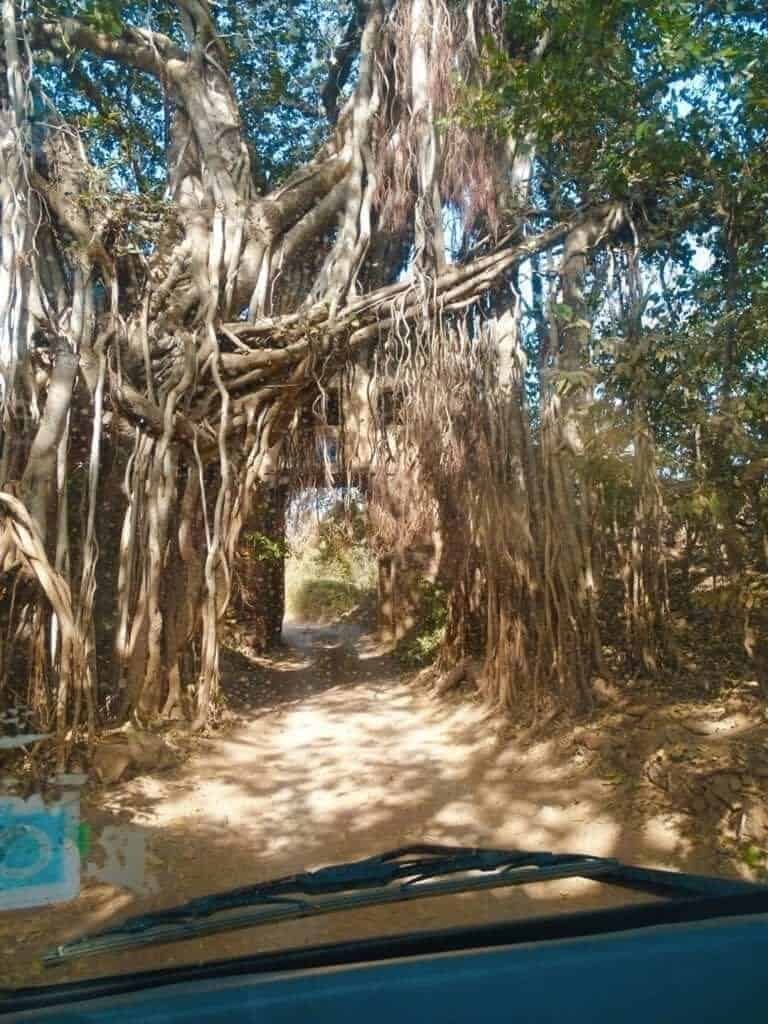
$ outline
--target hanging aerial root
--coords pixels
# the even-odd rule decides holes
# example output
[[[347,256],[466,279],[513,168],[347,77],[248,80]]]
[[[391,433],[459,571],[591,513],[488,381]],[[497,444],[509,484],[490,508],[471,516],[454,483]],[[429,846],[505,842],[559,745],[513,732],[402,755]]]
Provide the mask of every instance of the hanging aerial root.
[[[86,664],[87,650],[84,638],[76,626],[70,590],[66,581],[51,564],[47,556],[38,530],[29,512],[20,500],[7,492],[0,492],[0,506],[4,523],[0,535],[0,548],[5,548],[8,538],[26,567],[39,584],[57,619],[61,641],[58,670],[58,686],[56,696],[56,727],[59,768],[64,769],[69,737],[68,726],[75,728],[81,723],[67,720],[67,711],[72,694],[83,686],[84,680],[78,674]],[[7,532],[7,539],[1,536]]]

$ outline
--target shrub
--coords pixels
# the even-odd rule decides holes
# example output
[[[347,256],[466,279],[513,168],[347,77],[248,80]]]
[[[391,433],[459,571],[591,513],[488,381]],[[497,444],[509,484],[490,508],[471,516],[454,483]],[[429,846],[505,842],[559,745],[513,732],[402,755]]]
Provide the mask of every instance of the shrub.
[[[326,577],[313,579],[301,579],[295,582],[287,591],[287,610],[292,617],[300,621],[321,623],[333,621],[357,608],[365,598],[365,592],[351,583]]]
[[[329,622],[358,608],[370,604],[375,596],[377,583],[377,562],[365,542],[364,520],[361,513],[349,517],[341,504],[337,508],[303,537],[299,543],[294,543],[286,564],[286,610],[289,616],[304,621]]]
[[[442,585],[423,578],[419,584],[419,593],[417,609],[417,625],[401,646],[399,656],[403,665],[408,668],[420,668],[430,663],[436,657],[444,637],[447,617],[447,595]]]

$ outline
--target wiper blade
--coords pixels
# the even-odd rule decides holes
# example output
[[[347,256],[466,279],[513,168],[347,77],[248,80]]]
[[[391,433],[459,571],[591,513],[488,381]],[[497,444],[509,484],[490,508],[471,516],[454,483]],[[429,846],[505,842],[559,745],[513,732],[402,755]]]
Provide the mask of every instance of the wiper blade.
[[[571,854],[457,847],[419,843],[399,848],[370,858],[309,871],[198,898],[175,907],[129,918],[113,928],[80,938],[54,948],[43,956],[43,963],[50,967],[79,957],[134,947],[175,941],[281,921],[381,904],[572,877],[599,878],[608,883],[666,895],[696,896],[752,888],[751,884],[628,867],[613,859]]]
[[[538,869],[567,863],[569,870],[585,861],[593,863],[598,859],[580,856],[485,849],[444,847],[438,845],[422,844],[404,847],[358,861],[338,864],[216,894],[192,900],[177,907],[130,918],[118,927],[122,931],[140,932],[151,926],[205,917],[212,914],[260,903],[286,902],[295,903],[298,897],[317,897],[330,894],[380,888],[402,881],[405,887],[429,880],[470,871],[488,872],[529,867]]]
[[[578,875],[596,875],[617,867],[616,861],[578,855],[540,853],[419,844],[406,846],[358,861],[339,864],[205,896],[171,908],[129,918],[113,928],[79,938],[48,951],[42,961],[49,966],[96,953],[184,939],[284,920],[380,904]]]

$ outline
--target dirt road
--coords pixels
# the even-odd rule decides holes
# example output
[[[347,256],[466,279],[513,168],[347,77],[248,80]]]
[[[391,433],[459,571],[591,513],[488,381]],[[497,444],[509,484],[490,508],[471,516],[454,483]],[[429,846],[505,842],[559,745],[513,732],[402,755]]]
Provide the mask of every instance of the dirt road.
[[[305,868],[360,857],[416,840],[591,853],[652,865],[713,869],[711,850],[696,848],[674,816],[648,813],[617,798],[613,783],[596,776],[580,753],[558,754],[551,740],[520,749],[499,739],[479,705],[465,700],[438,703],[400,677],[395,660],[355,625],[288,628],[285,649],[267,661],[229,655],[225,667],[229,702],[241,722],[227,733],[205,741],[193,757],[168,773],[137,778],[110,788],[95,787],[84,794],[83,811],[94,840],[80,898],[66,905],[32,912],[0,914],[0,940],[13,982],[53,980],[245,954],[257,950],[550,911],[555,907],[623,901],[632,897],[576,881],[359,911],[79,962],[41,975],[36,957],[54,941],[113,924],[126,915]]]

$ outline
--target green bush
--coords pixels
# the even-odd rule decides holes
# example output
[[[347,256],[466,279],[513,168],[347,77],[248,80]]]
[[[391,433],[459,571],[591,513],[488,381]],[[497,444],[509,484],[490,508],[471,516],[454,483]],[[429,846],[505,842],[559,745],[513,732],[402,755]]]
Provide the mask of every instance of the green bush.
[[[331,578],[317,578],[298,581],[288,592],[287,607],[292,617],[300,621],[321,623],[335,620],[357,608],[365,598],[365,592],[351,583]]]
[[[251,557],[258,561],[278,561],[287,557],[290,553],[288,546],[285,541],[278,540],[256,530],[242,532],[241,538],[241,546],[247,549]]]
[[[437,655],[444,636],[444,627],[424,633],[420,633],[403,644],[399,652],[399,658],[404,668],[421,668],[431,663]]]
[[[405,639],[399,651],[399,658],[405,668],[421,668],[433,661],[436,657],[444,637],[447,618],[447,595],[443,587],[436,583],[423,578],[419,585],[419,593],[417,609],[418,617],[417,624],[413,632]]]
[[[288,615],[299,620],[315,622],[329,622],[358,608],[371,604],[377,588],[377,561],[365,543],[364,522],[361,515],[346,517],[341,505],[337,510],[316,526],[312,532],[299,543],[294,544],[286,564],[286,610]]]

